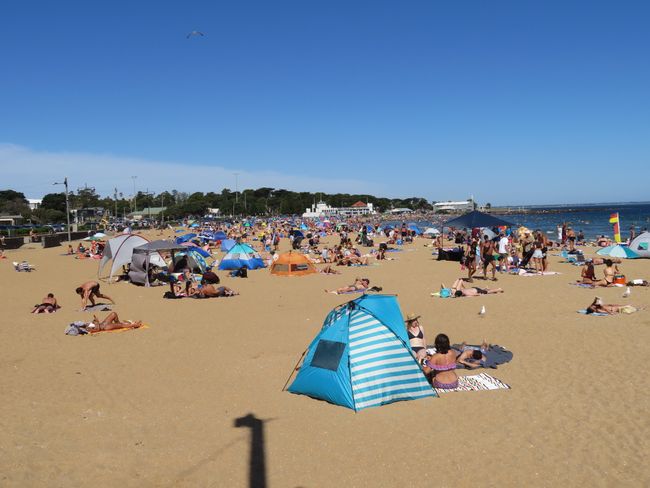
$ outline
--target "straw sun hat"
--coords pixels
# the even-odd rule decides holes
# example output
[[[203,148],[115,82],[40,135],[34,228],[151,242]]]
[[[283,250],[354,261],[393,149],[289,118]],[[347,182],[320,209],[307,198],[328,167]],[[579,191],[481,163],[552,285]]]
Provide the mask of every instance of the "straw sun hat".
[[[414,313],[408,313],[406,317],[405,322],[411,322],[415,320],[420,318],[421,316]]]

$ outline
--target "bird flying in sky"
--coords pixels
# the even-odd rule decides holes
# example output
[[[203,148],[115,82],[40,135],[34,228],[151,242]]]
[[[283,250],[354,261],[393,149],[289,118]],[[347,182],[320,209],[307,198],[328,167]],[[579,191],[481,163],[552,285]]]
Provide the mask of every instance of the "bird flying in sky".
[[[187,34],[186,38],[188,39],[191,37],[195,36],[199,36],[203,37],[205,35],[201,32],[196,30],[194,30]]]

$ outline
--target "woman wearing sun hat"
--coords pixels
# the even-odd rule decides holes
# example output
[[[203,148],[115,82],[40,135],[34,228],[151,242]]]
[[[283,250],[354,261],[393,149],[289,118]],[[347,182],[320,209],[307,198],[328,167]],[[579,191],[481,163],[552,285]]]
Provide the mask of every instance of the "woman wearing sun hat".
[[[423,329],[419,322],[420,315],[416,315],[415,313],[409,313],[405,320],[406,327],[410,345],[413,352],[418,361],[418,362],[426,357],[426,342]]]

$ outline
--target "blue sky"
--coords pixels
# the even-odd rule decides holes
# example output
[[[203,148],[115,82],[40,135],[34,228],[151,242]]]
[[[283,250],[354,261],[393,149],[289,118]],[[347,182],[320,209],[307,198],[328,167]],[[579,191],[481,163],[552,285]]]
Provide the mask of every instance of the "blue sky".
[[[0,164],[4,173],[2,186],[15,188],[34,198],[53,190],[50,183],[67,174],[74,189],[87,183],[107,195],[116,187],[126,194],[132,192],[132,174],[141,190],[219,191],[222,187],[234,188],[234,172],[239,172],[239,189],[263,186],[326,192],[364,192],[393,197],[422,196],[435,200],[460,199],[473,194],[481,203],[528,204],[650,199],[647,184],[650,173],[650,6],[648,2],[508,2],[415,0],[411,1],[266,1],[256,2],[154,1],[33,1],[0,3]],[[204,32],[205,37],[184,37],[194,29]]]

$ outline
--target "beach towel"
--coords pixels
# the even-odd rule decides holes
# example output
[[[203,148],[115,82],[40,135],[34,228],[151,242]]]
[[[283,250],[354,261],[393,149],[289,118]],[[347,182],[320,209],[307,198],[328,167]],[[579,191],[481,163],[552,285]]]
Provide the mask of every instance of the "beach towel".
[[[557,275],[561,274],[561,273],[553,271],[545,271],[540,274],[540,273],[533,271],[529,271],[524,269],[520,269],[517,274],[520,276],[528,277],[533,276],[542,276]]]
[[[111,311],[112,309],[112,304],[98,303],[93,306],[86,306],[86,308],[80,311],[90,312]]]
[[[584,288],[588,288],[593,289],[594,287],[594,285],[593,284],[581,283],[570,283],[568,284]]]
[[[579,309],[581,310],[577,310],[577,313],[594,316],[608,316],[611,314],[603,313],[592,313],[588,314],[586,309]]]
[[[95,335],[101,333],[118,333],[135,330],[146,329],[150,327],[146,324],[142,324],[141,326],[137,328],[127,327],[120,328],[107,330],[89,330],[87,331],[91,334],[89,335]],[[127,321],[125,322],[134,323],[131,321]]]
[[[451,392],[468,391],[494,390],[501,389],[510,389],[511,387],[498,379],[493,377],[486,373],[480,373],[482,374],[475,375],[459,376],[458,381],[458,387],[454,389],[448,389],[434,388],[438,394],[442,394]]]
[[[481,363],[480,368],[487,368],[496,369],[498,365],[504,364],[511,361],[513,357],[513,353],[502,346],[498,345],[490,345],[488,349],[482,352],[486,359]],[[462,344],[455,344],[451,347],[457,351],[462,352],[463,348]],[[479,350],[481,345],[465,345],[465,348],[469,348]],[[470,369],[463,365],[457,363],[457,369]],[[473,369],[479,369],[478,367]]]

